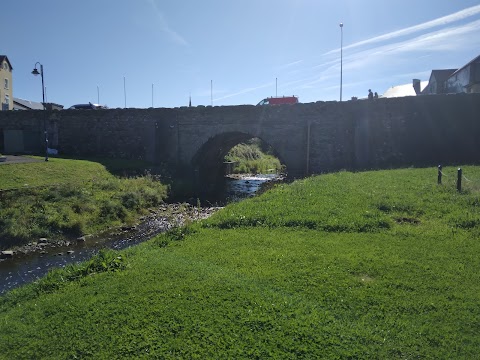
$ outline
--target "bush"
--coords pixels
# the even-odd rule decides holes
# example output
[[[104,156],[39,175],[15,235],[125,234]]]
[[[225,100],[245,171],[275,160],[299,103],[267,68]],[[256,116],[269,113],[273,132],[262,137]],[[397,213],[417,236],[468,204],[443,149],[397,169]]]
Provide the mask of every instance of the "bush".
[[[80,184],[59,184],[49,187],[23,188],[1,193],[0,200],[0,250],[8,248],[14,245],[22,245],[39,237],[52,237],[56,239],[75,237],[87,233],[95,233],[125,223],[130,223],[147,209],[161,204],[167,195],[167,187],[149,175],[128,179],[119,179],[115,178],[90,181]]]
[[[236,162],[233,172],[236,173],[267,173],[273,170],[279,172],[282,166],[279,160],[271,154],[272,153],[271,149],[264,149],[267,147],[262,148],[261,140],[257,139],[253,139],[246,144],[239,144],[232,148],[225,157],[225,161],[231,161]],[[264,151],[268,151],[269,153],[265,153]]]

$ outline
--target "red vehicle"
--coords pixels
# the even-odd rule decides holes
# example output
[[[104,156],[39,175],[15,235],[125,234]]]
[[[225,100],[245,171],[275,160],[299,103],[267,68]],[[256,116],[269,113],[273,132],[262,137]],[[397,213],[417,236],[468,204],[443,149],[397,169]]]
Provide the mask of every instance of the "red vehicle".
[[[257,104],[258,105],[273,105],[292,104],[296,104],[300,101],[298,101],[298,97],[294,96],[285,96],[281,97],[272,97],[264,99]]]

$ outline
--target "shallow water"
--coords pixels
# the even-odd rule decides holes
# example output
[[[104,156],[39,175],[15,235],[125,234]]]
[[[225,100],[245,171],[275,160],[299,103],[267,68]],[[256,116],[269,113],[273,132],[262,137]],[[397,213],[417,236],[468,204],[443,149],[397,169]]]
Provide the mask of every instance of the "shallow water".
[[[13,288],[19,285],[33,281],[45,275],[51,268],[60,267],[64,267],[68,264],[81,262],[90,258],[103,248],[118,249],[123,249],[139,243],[182,223],[184,219],[180,216],[174,220],[163,217],[151,216],[135,229],[114,234],[106,235],[95,237],[87,237],[85,241],[73,241],[67,246],[56,246],[52,244],[48,244],[44,246],[42,252],[18,253],[11,259],[0,259],[0,294]],[[211,209],[207,212],[205,213],[214,213]]]
[[[153,214],[144,220],[142,224],[133,230],[125,231],[119,233],[88,238],[83,242],[74,241],[68,246],[44,246],[42,253],[36,252],[24,254],[16,253],[14,257],[9,259],[0,259],[0,294],[1,294],[20,285],[34,281],[42,277],[52,268],[64,267],[69,264],[82,262],[90,258],[103,248],[122,249],[138,244],[154,236],[159,233],[164,232],[175,226],[182,225],[186,218],[195,220],[208,217],[218,209],[212,207],[199,209],[191,206],[188,211],[179,209],[180,205],[170,205],[169,209],[171,214],[167,217],[161,212]],[[232,202],[241,200],[256,195],[264,183],[277,179],[277,175],[270,174],[266,175],[255,175],[238,178],[227,178],[221,194],[222,202]]]
[[[275,181],[280,179],[279,175],[275,174],[258,174],[256,175],[243,175],[238,178],[234,177],[230,178],[226,178],[222,196],[224,197],[226,203],[234,202],[242,200],[246,198],[254,196],[260,192],[261,192],[263,186],[268,182]]]

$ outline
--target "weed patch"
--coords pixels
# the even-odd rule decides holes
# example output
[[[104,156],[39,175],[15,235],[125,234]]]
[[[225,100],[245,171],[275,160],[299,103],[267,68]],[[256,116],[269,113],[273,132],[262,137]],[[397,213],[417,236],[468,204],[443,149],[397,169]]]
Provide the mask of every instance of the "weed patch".
[[[143,177],[123,179],[118,178],[98,169],[98,164],[84,161],[79,163],[74,160],[63,160],[56,164],[61,159],[53,159],[49,167],[43,170],[53,172],[60,165],[80,164],[87,172],[73,182],[60,183],[49,186],[42,186],[14,189],[0,193],[0,250],[16,245],[21,245],[40,237],[47,237],[57,239],[77,237],[86,233],[95,233],[125,223],[131,223],[148,209],[160,205],[167,196],[167,187],[149,175]],[[15,170],[17,165],[10,165]],[[39,163],[31,163],[37,167]],[[91,177],[94,171],[96,176]],[[30,164],[17,164],[26,166]]]

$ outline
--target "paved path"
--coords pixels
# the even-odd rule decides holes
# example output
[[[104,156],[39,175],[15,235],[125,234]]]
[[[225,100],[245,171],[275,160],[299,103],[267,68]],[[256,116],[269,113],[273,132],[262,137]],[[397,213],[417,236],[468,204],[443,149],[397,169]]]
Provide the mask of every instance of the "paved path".
[[[43,161],[43,160],[31,158],[31,157],[22,156],[10,155],[5,155],[6,159],[5,161],[0,161],[0,165],[16,163],[20,163],[37,162]]]

